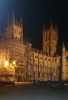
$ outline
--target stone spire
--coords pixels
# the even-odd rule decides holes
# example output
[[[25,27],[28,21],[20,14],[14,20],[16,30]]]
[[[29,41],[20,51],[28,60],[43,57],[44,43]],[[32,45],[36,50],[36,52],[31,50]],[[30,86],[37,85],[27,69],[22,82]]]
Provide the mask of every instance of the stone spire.
[[[22,16],[21,14],[20,21],[20,26],[22,27],[23,26],[22,23]]]
[[[66,52],[64,43],[63,42],[62,51],[62,55],[66,54],[64,53]]]
[[[10,23],[9,16],[8,14],[7,25],[8,27]]]
[[[58,28],[56,23],[55,29],[54,27],[55,31],[58,31]]]
[[[18,27],[18,22],[16,17],[16,24]]]
[[[4,27],[4,34],[5,32],[5,25]]]
[[[43,24],[43,34],[45,32],[46,28],[45,29],[45,24]]]
[[[15,24],[15,18],[14,11],[13,9],[13,14],[11,20],[11,24]]]
[[[54,29],[53,28],[52,18],[50,24],[50,29]]]
[[[0,40],[2,36],[1,31],[1,21],[0,24]]]
[[[64,41],[63,43],[63,48],[65,48]]]

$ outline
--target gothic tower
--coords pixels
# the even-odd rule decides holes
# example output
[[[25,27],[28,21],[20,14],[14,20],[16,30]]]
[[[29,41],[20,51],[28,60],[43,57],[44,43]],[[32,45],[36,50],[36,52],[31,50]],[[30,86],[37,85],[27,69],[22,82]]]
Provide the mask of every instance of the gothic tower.
[[[5,32],[5,34],[3,38],[6,39],[12,39],[10,38],[15,39],[19,41],[23,41],[23,32],[22,21],[22,17],[20,18],[20,22],[18,22],[15,18],[14,11],[10,22],[9,18],[8,16],[7,24],[6,28],[4,32]]]
[[[53,29],[53,25],[51,20],[50,28],[48,29],[45,28],[45,26],[43,26],[43,51],[47,53],[49,56],[54,56],[55,52],[56,54],[56,50],[58,39],[58,30],[56,25]]]

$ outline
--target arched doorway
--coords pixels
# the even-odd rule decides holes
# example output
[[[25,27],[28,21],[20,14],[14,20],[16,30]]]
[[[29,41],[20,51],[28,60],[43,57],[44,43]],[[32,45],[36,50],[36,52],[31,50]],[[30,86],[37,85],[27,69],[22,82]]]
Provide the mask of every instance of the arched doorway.
[[[18,82],[22,82],[22,76],[18,76]]]

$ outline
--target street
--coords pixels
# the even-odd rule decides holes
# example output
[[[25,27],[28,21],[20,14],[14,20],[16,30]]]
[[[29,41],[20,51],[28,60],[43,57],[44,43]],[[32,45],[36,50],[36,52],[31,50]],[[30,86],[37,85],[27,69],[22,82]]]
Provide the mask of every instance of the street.
[[[22,83],[16,83],[16,86],[15,87],[9,86],[0,87],[0,100],[68,100],[68,91],[64,90],[65,89],[56,88],[45,85],[34,85],[31,83],[24,82]]]

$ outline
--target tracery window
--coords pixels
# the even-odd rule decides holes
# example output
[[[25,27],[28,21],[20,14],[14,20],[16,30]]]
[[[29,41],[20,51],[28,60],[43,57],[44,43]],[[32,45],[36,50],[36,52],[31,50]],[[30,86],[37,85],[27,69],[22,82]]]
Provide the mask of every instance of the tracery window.
[[[14,38],[18,41],[20,39],[17,37]]]

